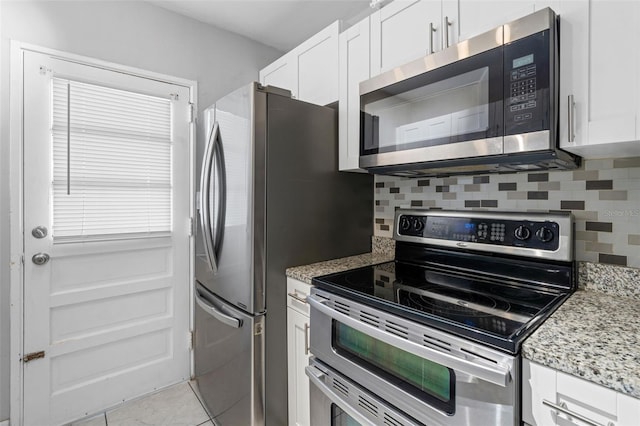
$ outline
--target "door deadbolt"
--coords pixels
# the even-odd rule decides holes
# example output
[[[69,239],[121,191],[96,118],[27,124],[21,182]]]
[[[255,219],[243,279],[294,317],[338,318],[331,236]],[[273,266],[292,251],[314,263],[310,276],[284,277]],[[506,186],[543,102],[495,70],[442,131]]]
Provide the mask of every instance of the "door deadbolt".
[[[39,265],[43,265],[47,263],[50,259],[49,255],[45,253],[38,253],[34,255],[33,254],[32,260],[34,264]]]
[[[41,239],[47,236],[48,232],[47,228],[44,226],[38,226],[32,229],[32,235],[36,238]]]

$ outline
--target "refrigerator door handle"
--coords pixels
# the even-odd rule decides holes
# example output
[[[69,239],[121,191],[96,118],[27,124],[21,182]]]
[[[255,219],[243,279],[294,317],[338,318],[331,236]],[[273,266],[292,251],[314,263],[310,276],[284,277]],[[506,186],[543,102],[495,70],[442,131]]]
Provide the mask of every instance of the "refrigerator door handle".
[[[217,122],[212,129],[210,138],[205,149],[204,157],[204,161],[201,172],[200,181],[200,208],[199,213],[203,235],[204,247],[208,265],[212,271],[217,272],[217,265],[214,256],[214,251],[210,219],[211,219],[210,211],[211,173],[213,165],[214,146],[216,142],[219,131]]]
[[[214,192],[216,211],[216,215],[213,221],[214,225],[212,234],[213,248],[212,252],[213,262],[217,269],[219,263],[220,251],[221,253],[225,225],[226,207],[226,172],[224,155],[221,137],[220,128],[216,122],[217,131],[213,136],[213,166],[215,182]]]
[[[203,310],[211,315],[223,323],[234,328],[241,328],[243,324],[243,320],[234,317],[226,314],[218,310],[215,306],[204,299],[200,295],[199,291],[195,291],[195,301]]]

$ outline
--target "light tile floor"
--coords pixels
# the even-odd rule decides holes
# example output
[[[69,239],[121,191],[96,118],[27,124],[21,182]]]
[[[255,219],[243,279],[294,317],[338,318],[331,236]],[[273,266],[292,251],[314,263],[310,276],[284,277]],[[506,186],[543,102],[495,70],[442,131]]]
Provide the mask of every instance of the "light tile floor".
[[[72,423],[68,426],[214,426],[212,422],[193,390],[191,383],[184,382],[135,400],[124,403],[120,406],[95,416]]]

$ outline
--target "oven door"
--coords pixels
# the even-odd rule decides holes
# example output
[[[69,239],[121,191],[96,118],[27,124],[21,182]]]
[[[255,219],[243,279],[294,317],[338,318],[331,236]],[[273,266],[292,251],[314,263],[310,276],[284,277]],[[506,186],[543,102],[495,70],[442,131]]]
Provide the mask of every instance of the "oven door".
[[[375,395],[362,388],[348,378],[312,357],[305,371],[310,381],[310,410],[311,426],[389,426],[421,426],[422,424],[396,409]]]
[[[314,288],[308,299],[311,309],[311,352],[320,360],[365,389],[374,390],[377,396],[421,423],[433,425],[464,425],[473,424],[514,425],[519,423],[519,363],[517,358],[370,307],[319,289]]]

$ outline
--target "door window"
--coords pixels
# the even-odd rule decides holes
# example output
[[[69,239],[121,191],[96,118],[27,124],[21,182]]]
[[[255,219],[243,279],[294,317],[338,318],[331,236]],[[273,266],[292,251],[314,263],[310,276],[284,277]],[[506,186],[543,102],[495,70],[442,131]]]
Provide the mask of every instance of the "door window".
[[[145,234],[171,231],[171,180],[172,166],[171,99],[158,97],[60,78],[52,78],[52,85],[53,199],[53,235],[56,240],[60,238],[99,237],[117,234]]]

